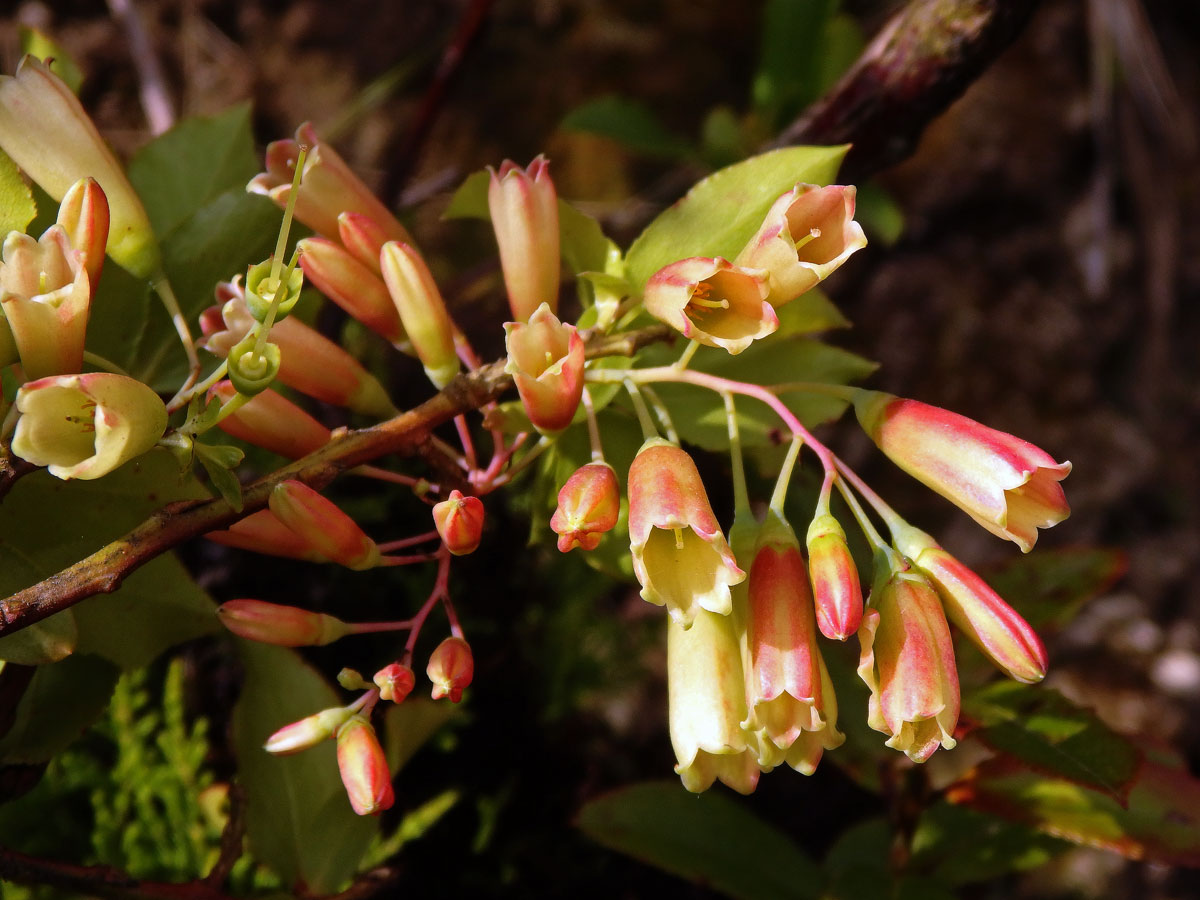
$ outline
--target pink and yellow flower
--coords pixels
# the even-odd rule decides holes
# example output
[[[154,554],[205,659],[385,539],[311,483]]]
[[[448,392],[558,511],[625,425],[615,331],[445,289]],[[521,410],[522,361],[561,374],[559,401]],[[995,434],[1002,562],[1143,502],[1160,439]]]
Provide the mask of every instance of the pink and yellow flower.
[[[222,604],[217,610],[218,618],[228,630],[245,639],[286,647],[321,646],[331,643],[350,633],[351,629],[342,621],[332,616],[298,608],[252,599],[235,599]]]
[[[527,414],[536,428],[548,432],[558,432],[570,424],[579,405],[584,384],[583,372],[585,359],[584,343],[574,326],[561,323],[548,306],[543,304],[524,322],[505,323],[507,358],[505,371],[512,375]]]
[[[584,464],[571,475],[558,494],[558,504],[550,522],[551,527],[559,536],[558,549],[565,553],[578,546],[587,551],[594,550],[598,545],[602,536],[616,525],[620,510],[619,486],[615,472],[606,462]]]
[[[815,517],[808,529],[806,543],[809,555],[809,573],[815,600],[816,620],[821,633],[829,639],[844,641],[858,630],[863,614],[863,598],[858,571],[849,549],[843,528],[834,516],[825,514]]]
[[[431,697],[435,700],[447,697],[454,703],[460,702],[463,692],[472,682],[474,669],[473,655],[468,643],[461,637],[451,636],[442,641],[431,655],[427,665],[426,673],[433,684]]]
[[[553,314],[557,309],[560,278],[560,245],[557,196],[545,157],[539,156],[525,170],[507,159],[497,172],[491,169],[488,196],[489,210],[499,249],[502,269],[513,318],[518,322],[525,322],[544,303]]]
[[[474,552],[480,544],[485,516],[485,511],[482,501],[477,497],[463,495],[459,490],[452,490],[448,498],[435,504],[432,511],[435,527],[445,546],[452,555],[461,556]]]
[[[694,257],[677,261],[659,270],[647,281],[643,301],[647,312],[677,330],[686,337],[709,346],[720,347],[732,354],[742,353],[754,340],[773,333],[778,327],[778,317],[767,300],[768,288],[765,271],[736,266],[723,258]]]
[[[354,812],[359,815],[375,815],[391,807],[395,800],[388,763],[373,728],[363,715],[354,715],[338,728],[336,735],[339,772]]]

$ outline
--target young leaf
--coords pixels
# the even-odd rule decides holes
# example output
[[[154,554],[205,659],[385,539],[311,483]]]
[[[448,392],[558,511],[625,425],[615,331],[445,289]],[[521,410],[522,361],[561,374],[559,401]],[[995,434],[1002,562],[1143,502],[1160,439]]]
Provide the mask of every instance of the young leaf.
[[[25,232],[29,225],[35,218],[37,210],[31,189],[22,178],[16,165],[4,151],[0,148],[0,236],[6,235],[11,231]]]
[[[668,131],[655,114],[646,105],[634,100],[610,95],[583,104],[566,115],[559,125],[565,130],[585,132],[609,138],[640,154],[651,157],[673,160],[694,158],[696,152],[688,141]]]
[[[224,499],[239,513],[242,509],[242,486],[232,469],[238,465],[244,456],[244,452],[235,447],[224,445],[207,445],[196,441],[194,448],[197,460],[205,470],[213,486]]]

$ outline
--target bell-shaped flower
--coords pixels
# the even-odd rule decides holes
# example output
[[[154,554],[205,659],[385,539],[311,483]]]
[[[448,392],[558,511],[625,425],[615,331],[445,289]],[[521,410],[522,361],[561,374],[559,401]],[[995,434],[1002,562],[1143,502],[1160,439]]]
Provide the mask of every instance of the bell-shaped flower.
[[[68,191],[61,201],[56,222],[66,232],[71,246],[80,252],[92,287],[96,285],[101,274],[105,257],[110,220],[110,212],[107,199],[98,182],[91,177],[79,179]]]
[[[205,538],[222,545],[264,554],[315,562],[329,561],[308,540],[286,526],[268,509],[262,509],[230,525],[229,529],[212,531],[205,534]]]
[[[573,325],[561,323],[548,306],[544,303],[524,322],[505,322],[507,357],[505,371],[512,375],[526,412],[532,422],[539,430],[552,433],[564,429],[570,424],[579,405],[584,384],[585,349],[583,340]]]
[[[294,216],[315,232],[329,238],[338,236],[338,215],[345,211],[358,212],[371,218],[395,240],[410,240],[407,232],[387,208],[354,173],[330,145],[321,141],[311,123],[305,122],[296,130],[295,139],[274,141],[268,145],[265,158],[265,171],[258,174],[247,184],[247,191],[267,196],[282,209],[287,205],[301,146],[307,149]]]
[[[107,199],[109,208],[107,251],[119,265],[140,278],[153,276],[161,267],[159,250],[142,204],[118,163],[70,88],[42,61],[27,55],[21,62],[14,77],[0,76],[0,146],[32,180],[38,183],[55,201],[61,201],[80,178],[95,178]]]
[[[473,655],[468,643],[461,637],[451,636],[442,641],[430,656],[426,670],[427,676],[433,684],[431,697],[435,700],[447,697],[454,703],[460,702],[463,692],[472,682],[474,669]]]
[[[766,300],[768,289],[765,272],[734,265],[722,258],[694,257],[674,262],[656,272],[646,284],[643,301],[647,312],[690,338],[708,346],[721,347],[733,355],[742,352],[755,340],[773,333],[779,324],[775,310]]]
[[[381,252],[380,263],[386,285],[413,349],[423,365],[427,376],[437,389],[444,388],[461,368],[455,345],[455,328],[436,283],[422,257],[411,245],[402,242],[392,241],[385,244]]]
[[[559,550],[565,553],[578,546],[587,551],[595,550],[604,534],[616,526],[620,510],[619,486],[614,470],[605,462],[593,462],[580,467],[568,479],[558,494],[558,505],[550,520],[551,527],[559,536],[557,544]]]
[[[497,171],[491,169],[488,196],[489,210],[499,249],[502,269],[513,318],[518,322],[526,322],[543,303],[553,312],[557,311],[560,280],[560,243],[556,189],[549,174],[547,160],[539,155],[525,170],[507,159]]]
[[[10,232],[4,241],[0,266],[0,300],[26,374],[30,379],[77,373],[81,370],[92,289],[82,254],[73,248],[64,229],[58,225],[49,227],[39,241],[17,231]]]
[[[11,446],[13,454],[35,465],[48,467],[50,474],[62,479],[76,478],[86,480],[99,478],[154,447],[168,425],[165,404],[150,387],[130,377],[108,373],[51,376],[27,383],[17,392],[16,405],[20,414]]]
[[[300,481],[284,480],[272,489],[268,502],[270,510],[287,527],[301,536],[318,552],[330,560],[355,570],[365,570],[378,565],[381,555],[376,543],[365,534],[359,526],[334,503]]]
[[[282,383],[313,398],[369,415],[388,416],[396,411],[382,386],[358,361],[341,347],[295,317],[290,316],[274,323],[270,332],[270,341],[278,346],[281,354],[281,364],[276,376]],[[246,305],[238,277],[232,282],[218,284],[216,295],[221,305],[208,308],[199,316],[204,337],[196,344],[223,358],[247,336],[256,323]]]
[[[812,774],[825,749],[838,747],[845,738],[836,728],[837,703],[816,639],[817,629],[806,567],[792,529],[778,514],[771,512],[762,528],[749,574],[745,623],[747,716],[741,726],[756,736],[760,764],[771,768],[785,760],[803,774]]]
[[[938,545],[931,536],[910,526],[893,530],[893,539],[898,550],[911,560],[914,566],[929,579],[941,598],[947,617],[993,662],[1015,680],[1027,683],[1038,683],[1044,678],[1048,664],[1045,647],[1036,632],[1022,616],[1008,604],[976,573]]]
[[[843,641],[858,630],[863,614],[863,597],[857,568],[849,549],[844,531],[836,518],[828,514],[815,516],[807,531],[806,544],[809,555],[809,574],[814,594],[817,625],[826,638]]]
[[[403,701],[413,689],[415,685],[415,675],[411,667],[397,663],[392,663],[377,671],[373,677],[373,681],[380,691],[380,699],[399,703]]]
[[[989,532],[1016,543],[1026,553],[1036,542],[1038,528],[1051,527],[1069,516],[1069,508],[1060,482],[1072,471],[1070,462],[1056,463],[1049,454],[1028,442],[943,409],[880,392],[859,390],[855,402],[856,414],[865,431],[894,463],[918,480],[957,505]]]
[[[865,246],[867,241],[861,226],[854,219],[856,187],[834,185],[825,187],[799,183],[775,201],[759,229],[735,260],[738,265],[765,270],[768,274],[769,302],[777,308],[806,292],[842,265],[851,254]]]
[[[348,314],[395,345],[405,344],[406,336],[398,311],[378,271],[379,263],[377,258],[374,271],[335,242],[322,238],[304,238],[296,244],[300,254],[300,264],[306,278],[319,290]]]
[[[485,512],[482,501],[477,497],[463,495],[459,490],[452,490],[448,498],[435,504],[432,510],[435,527],[448,551],[455,556],[467,555],[477,549],[481,541]]]
[[[292,459],[298,459],[324,446],[330,439],[331,431],[298,406],[270,388],[260,392],[234,412],[221,420],[217,425],[226,433],[240,440]],[[237,392],[230,381],[220,381],[210,389],[210,397],[217,397],[224,403],[230,401]]]
[[[364,716],[355,714],[338,728],[336,735],[339,772],[354,812],[359,815],[376,815],[392,806],[394,802],[394,794],[387,760],[373,728]]]
[[[280,728],[267,739],[263,748],[274,755],[288,755],[313,747],[334,736],[340,727],[344,724],[355,714],[351,707],[336,707],[326,709]]]
[[[941,746],[951,750],[956,744],[953,734],[959,715],[960,701],[958,677],[948,623],[937,595],[925,577],[909,572],[893,572],[887,581],[873,590],[859,632],[861,650],[858,673],[871,692],[868,704],[868,726],[889,736],[885,744],[903,752],[915,762],[924,762]]]
[[[245,639],[286,647],[321,646],[331,643],[352,632],[351,628],[335,617],[299,608],[252,599],[235,599],[222,604],[217,609],[218,618],[228,630]]]
[[[676,771],[686,789],[695,792],[707,790],[716,779],[744,795],[754,792],[761,768],[742,724],[747,712],[741,653],[732,617],[698,609],[689,628],[673,618],[668,620],[667,663],[668,709],[671,740],[677,759]]]
[[[676,445],[654,438],[643,445],[630,467],[627,484],[629,496],[629,529],[634,573],[642,586],[641,597],[657,605],[665,605],[672,619],[687,629],[700,609],[727,616],[731,610],[730,586],[740,583],[746,576],[737,564],[711,508],[699,472],[689,455]]]

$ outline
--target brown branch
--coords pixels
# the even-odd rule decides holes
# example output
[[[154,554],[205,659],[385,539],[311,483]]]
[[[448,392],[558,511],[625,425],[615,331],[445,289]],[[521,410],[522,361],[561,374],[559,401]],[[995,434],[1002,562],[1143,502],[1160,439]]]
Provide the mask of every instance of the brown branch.
[[[504,373],[502,360],[456,377],[443,391],[418,406],[376,426],[354,431],[337,431],[326,446],[245,487],[243,494],[244,507],[239,513],[224,499],[175,503],[162,508],[131,531],[77,563],[0,602],[0,635],[14,632],[97,594],[114,592],[131,572],[182,542],[226,526],[266,506],[271,490],[283,480],[295,479],[320,489],[346,470],[388,454],[415,455],[436,426],[498,398],[512,386],[512,378]],[[669,339],[675,333],[666,326],[656,326],[611,337],[593,336],[589,342],[587,357],[629,355],[644,345]]]
[[[927,125],[963,93],[1004,49],[1016,39],[1038,4],[1038,0],[913,0],[889,21],[840,81],[780,134],[772,145],[853,143],[840,176],[848,183],[856,182],[909,156]]]
[[[220,838],[218,859],[203,880],[208,886],[216,890],[224,885],[237,861],[242,856],[245,836],[247,800],[245,789],[238,783],[234,782],[229,786],[228,793],[229,810],[227,819]]]
[[[0,847],[0,880],[29,885],[39,885],[57,888],[71,895],[107,898],[115,900],[232,900],[229,896],[202,881],[177,883],[142,881],[109,866],[87,866],[40,858],[6,849]]]

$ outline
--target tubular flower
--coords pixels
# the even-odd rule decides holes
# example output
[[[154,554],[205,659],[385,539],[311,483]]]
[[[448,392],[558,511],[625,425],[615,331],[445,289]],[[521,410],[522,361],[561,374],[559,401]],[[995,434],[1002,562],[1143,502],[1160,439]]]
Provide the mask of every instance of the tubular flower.
[[[14,454],[35,465],[47,466],[50,474],[65,480],[74,478],[89,480],[99,478],[154,447],[167,425],[166,407],[155,392],[145,384],[127,376],[108,373],[91,373],[82,375],[57,375],[30,382],[19,389],[15,403],[20,414],[11,446]]]
[[[229,529],[209,532],[204,537],[218,544],[260,553],[315,562],[328,562],[327,557],[320,553],[303,537],[283,524],[268,508],[254,513],[230,525]]]
[[[82,254],[73,248],[64,229],[57,225],[50,227],[38,240],[14,230],[4,239],[0,268],[0,300],[27,376],[33,378],[78,373],[82,367],[86,331],[90,308],[92,289]]]
[[[335,617],[298,608],[252,599],[236,599],[223,604],[217,608],[218,618],[228,630],[245,639],[286,647],[321,646],[331,643],[351,632],[345,623]]]
[[[366,570],[378,564],[381,555],[377,546],[352,519],[333,503],[316,491],[299,481],[286,480],[274,486],[268,501],[270,510],[287,527],[298,534],[318,552],[330,560],[355,570]]]
[[[1072,471],[1070,462],[1057,463],[1044,451],[1012,435],[994,430],[963,416],[913,400],[903,399],[881,392],[859,391],[855,403],[856,414],[865,431],[888,457],[909,474],[960,507],[987,531],[1016,543],[1027,553],[1037,540],[1037,529],[1053,526],[1069,516],[1069,508],[1060,482]]]
[[[654,604],[666,606],[671,618],[685,628],[689,627],[700,608],[724,616],[731,611],[730,586],[740,583],[746,576],[739,567],[714,516],[695,464],[683,449],[660,439],[651,439],[644,444],[631,466],[628,479],[629,503],[629,528],[634,572],[642,586],[641,597]]]
[[[972,570],[943,549],[927,534],[911,526],[900,533],[892,532],[897,549],[911,560],[916,568],[929,579],[941,598],[947,617],[990,659],[1016,681],[1036,684],[1044,678],[1048,664],[1044,645],[1030,624],[1007,603]]]
[[[583,465],[570,476],[558,494],[558,505],[550,521],[551,528],[559,535],[558,548],[561,552],[568,552],[577,546],[587,551],[594,550],[598,545],[602,536],[616,525],[620,510],[619,486],[615,472],[607,463],[599,462]]]
[[[55,200],[61,201],[80,178],[93,177],[107,198],[109,209],[107,252],[119,264],[137,277],[148,278],[160,269],[160,252],[142,204],[118,163],[73,93],[42,61],[28,55],[20,62],[15,77],[0,76],[0,147]]]
[[[472,652],[469,645],[463,638],[452,636],[443,640],[431,655],[427,665],[426,673],[433,684],[431,697],[435,700],[447,697],[454,703],[460,702],[463,692],[472,682],[474,669]]]
[[[269,339],[280,348],[281,362],[277,377],[281,382],[313,398],[369,415],[390,415],[394,408],[381,385],[358,361],[338,345],[295,318],[290,316],[273,324]],[[219,284],[215,293],[221,305],[208,308],[200,315],[200,324],[205,336],[197,344],[223,358],[248,335],[255,322],[244,301],[238,275],[234,281]]]
[[[300,252],[300,264],[306,278],[326,296],[350,315],[392,343],[398,345],[406,341],[405,332],[395,305],[378,272],[379,263],[377,258],[374,271],[333,241],[322,238],[303,238],[297,245]]]
[[[810,525],[806,537],[806,543],[809,555],[809,575],[814,593],[817,624],[822,634],[828,638],[843,641],[858,630],[863,614],[863,599],[858,572],[849,550],[844,531],[835,517],[827,514],[816,516]]]
[[[541,431],[558,432],[570,424],[579,405],[584,384],[584,342],[573,325],[561,323],[547,304],[542,304],[526,322],[505,323],[507,358],[505,371],[513,376],[524,407],[532,423]]]
[[[915,762],[925,762],[939,746],[951,749],[957,744],[952,735],[959,716],[959,686],[952,643],[946,619],[936,593],[923,576],[899,571],[873,591],[859,631],[861,649],[858,673],[871,691],[868,708],[868,726],[889,736],[885,744],[903,752]]]
[[[845,738],[836,728],[837,703],[825,665],[817,646],[813,601],[799,545],[789,525],[772,512],[762,530],[748,580],[748,598],[745,628],[747,652],[746,693],[749,710],[742,727],[758,736],[759,764],[772,767],[784,761],[805,774],[812,774],[824,751],[839,746]]]
[[[338,236],[338,215],[345,211],[357,212],[369,217],[388,233],[389,239],[410,240],[408,233],[391,213],[353,172],[332,147],[321,141],[311,123],[305,122],[297,129],[294,140],[280,140],[268,144],[265,158],[266,170],[253,178],[247,186],[247,191],[267,196],[282,209],[289,199],[295,167],[302,146],[308,150],[305,160],[294,214],[297,219],[321,235],[330,238]]]
[[[273,733],[268,739],[264,746],[267,751],[276,755],[289,755],[317,745],[327,739],[332,738],[337,731],[354,713],[349,707],[336,707],[327,709],[287,725]]]
[[[338,233],[342,244],[351,255],[375,274],[381,277],[380,256],[383,245],[391,238],[385,229],[372,219],[360,213],[348,211],[338,215]]]
[[[391,807],[395,801],[388,764],[375,732],[365,717],[355,714],[339,727],[336,733],[339,772],[354,812],[359,815],[375,815]]]
[[[488,196],[489,210],[499,249],[502,269],[513,318],[518,322],[525,322],[543,304],[548,304],[551,314],[557,310],[560,279],[560,241],[556,190],[549,173],[547,160],[539,155],[525,170],[507,159],[497,171],[491,169]]]
[[[867,241],[861,226],[854,219],[856,187],[834,185],[825,187],[800,183],[779,197],[769,210],[763,224],[736,259],[736,264],[767,270],[770,290],[768,300],[777,308],[801,295],[816,285],[844,263],[852,253],[865,246]]]
[[[385,283],[414,351],[423,364],[427,376],[437,389],[444,388],[461,369],[455,345],[455,329],[433,276],[419,253],[409,244],[393,241],[385,244],[381,252],[380,263]]]
[[[56,223],[66,232],[71,245],[83,255],[83,260],[91,285],[95,286],[100,276],[105,258],[105,250],[109,231],[110,213],[107,198],[96,180],[90,177],[81,179],[71,187],[61,201]]]
[[[233,437],[292,459],[297,459],[314,451],[327,444],[332,434],[327,428],[298,406],[271,389],[266,389],[256,395],[237,410],[220,421],[217,426]],[[210,389],[210,397],[215,396],[224,403],[232,399],[237,392],[230,381],[220,381]]]
[[[720,347],[732,354],[741,353],[755,340],[773,333],[779,324],[775,311],[766,300],[768,289],[765,272],[734,265],[722,258],[693,257],[675,262],[661,269],[651,277],[645,288],[644,305],[650,314],[681,332],[684,336],[709,346]]]
[[[447,500],[442,501],[434,505],[432,512],[436,529],[448,551],[454,556],[471,554],[480,545],[485,514],[483,503],[478,497],[463,495],[459,490],[452,490]]]
[[[740,724],[746,716],[745,689],[739,645],[731,617],[698,610],[690,627],[686,628],[674,618],[668,620],[667,671],[669,722],[672,744],[678,761],[675,769],[687,791],[702,792],[718,780],[742,794],[754,792],[761,768]]]

